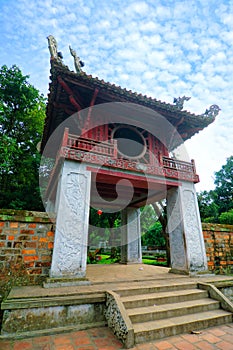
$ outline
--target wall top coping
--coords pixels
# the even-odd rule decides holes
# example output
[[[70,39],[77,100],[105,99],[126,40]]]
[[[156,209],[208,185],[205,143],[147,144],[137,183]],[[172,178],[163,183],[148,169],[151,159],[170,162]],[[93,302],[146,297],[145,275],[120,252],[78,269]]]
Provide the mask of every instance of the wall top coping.
[[[32,211],[23,210],[5,209],[0,209],[0,221],[7,221],[22,222],[26,222],[33,223],[31,222],[37,223],[35,222],[42,223],[54,223],[55,219],[55,213],[51,213]]]
[[[228,232],[233,233],[233,225],[222,224],[208,223],[202,223],[202,227],[203,231],[207,231],[224,232]]]

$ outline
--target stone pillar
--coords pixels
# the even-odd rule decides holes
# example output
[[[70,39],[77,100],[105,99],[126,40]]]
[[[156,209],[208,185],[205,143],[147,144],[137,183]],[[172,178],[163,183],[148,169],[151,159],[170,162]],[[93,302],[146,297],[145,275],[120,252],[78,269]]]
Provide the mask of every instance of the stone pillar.
[[[56,220],[56,226],[54,246],[50,273],[50,277],[54,279],[81,278],[85,277],[86,273],[87,245],[89,220],[90,194],[91,176],[91,172],[87,171],[84,164],[72,161],[65,160],[60,175],[58,185],[56,201],[56,211],[57,215]]]
[[[134,208],[125,208],[122,213],[121,242],[121,263],[129,264],[130,263],[142,263],[141,241],[140,218],[140,209]]]
[[[206,254],[201,222],[195,188],[193,183],[183,181],[181,186],[169,189],[167,195],[167,211],[168,223],[167,228],[169,235],[171,259],[171,272],[194,274],[208,271]]]

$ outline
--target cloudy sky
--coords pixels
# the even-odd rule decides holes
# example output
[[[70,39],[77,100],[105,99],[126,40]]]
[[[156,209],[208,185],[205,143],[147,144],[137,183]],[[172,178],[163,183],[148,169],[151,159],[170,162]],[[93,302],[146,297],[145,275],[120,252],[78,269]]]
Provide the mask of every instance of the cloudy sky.
[[[124,88],[156,98],[165,102],[172,103],[175,96],[192,96],[185,104],[184,109],[197,114],[202,114],[212,104],[220,105],[221,111],[214,123],[185,143],[190,158],[194,158],[202,182],[196,186],[198,191],[214,188],[213,180],[214,172],[219,170],[233,152],[233,37],[233,0],[130,0],[126,1],[116,0],[0,0],[0,66],[5,64],[9,67],[16,64],[25,75],[30,75],[29,81],[46,96],[48,92],[50,60],[47,39],[47,35],[53,35],[58,43],[58,50],[63,52],[65,64],[73,70],[73,59],[69,52],[69,44],[85,63],[84,71],[106,81],[117,84]]]

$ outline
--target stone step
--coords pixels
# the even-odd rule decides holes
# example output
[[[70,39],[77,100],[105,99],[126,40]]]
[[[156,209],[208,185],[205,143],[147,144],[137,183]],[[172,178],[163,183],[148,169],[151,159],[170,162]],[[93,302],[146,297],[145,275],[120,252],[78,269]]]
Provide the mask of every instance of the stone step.
[[[18,309],[33,308],[45,307],[63,305],[79,305],[92,303],[90,304],[105,302],[106,296],[104,292],[99,293],[90,293],[84,294],[66,295],[48,296],[44,297],[38,296],[39,297],[19,298],[11,298],[5,300],[1,305],[1,309],[4,310]]]
[[[168,319],[157,320],[148,322],[134,324],[135,340],[136,344],[152,341],[158,339],[183,333],[189,333],[192,331],[210,327],[232,322],[232,313],[219,309],[210,311],[183,316],[176,317],[172,317]]]
[[[206,311],[215,310],[220,308],[220,304],[218,301],[207,298],[197,300],[193,300],[182,302],[169,304],[157,305],[146,307],[135,308],[126,310],[130,319],[133,324],[138,323],[146,322],[166,318],[176,317]]]
[[[180,290],[184,290],[189,289],[196,288],[196,283],[194,282],[188,282],[184,283],[182,280],[180,283],[173,283],[161,285],[155,284],[144,286],[140,286],[134,287],[128,286],[128,287],[124,289],[120,289],[116,290],[116,293],[122,297],[127,296],[144,294],[151,293],[157,293],[169,291]]]
[[[145,294],[123,297],[120,298],[126,309],[159,305],[171,303],[175,303],[185,301],[204,298],[208,298],[208,292],[203,290],[197,289],[190,289],[186,290],[178,290],[166,292],[156,293]]]

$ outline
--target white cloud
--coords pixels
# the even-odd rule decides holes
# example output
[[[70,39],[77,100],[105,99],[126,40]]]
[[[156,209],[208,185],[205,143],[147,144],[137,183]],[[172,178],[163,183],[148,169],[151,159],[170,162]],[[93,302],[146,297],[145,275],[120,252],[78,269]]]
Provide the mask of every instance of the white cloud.
[[[133,15],[134,13],[142,15],[146,15],[148,12],[148,6],[145,1],[134,1],[136,2],[132,2],[129,6],[124,9],[124,12],[130,15]]]
[[[216,121],[189,141],[187,145],[191,158],[196,158],[197,167],[202,181],[199,188],[213,185],[213,171],[218,170],[232,152],[233,119],[231,110],[233,103],[232,91],[233,69],[232,43],[233,37],[233,15],[232,0],[220,2],[216,0],[208,1],[174,1],[130,0],[123,6],[121,1],[95,0],[47,0],[43,1],[9,0],[0,2],[1,49],[0,64],[16,64],[22,69],[24,74],[29,74],[31,83],[46,94],[48,89],[50,68],[48,46],[46,37],[51,33],[57,39],[59,51],[63,51],[64,61],[73,70],[73,60],[70,55],[68,46],[71,45],[85,63],[85,71],[88,73],[126,88],[172,103],[174,97],[186,95],[193,97],[186,103],[184,108],[196,113],[202,113],[212,104],[219,104],[222,110]]]

